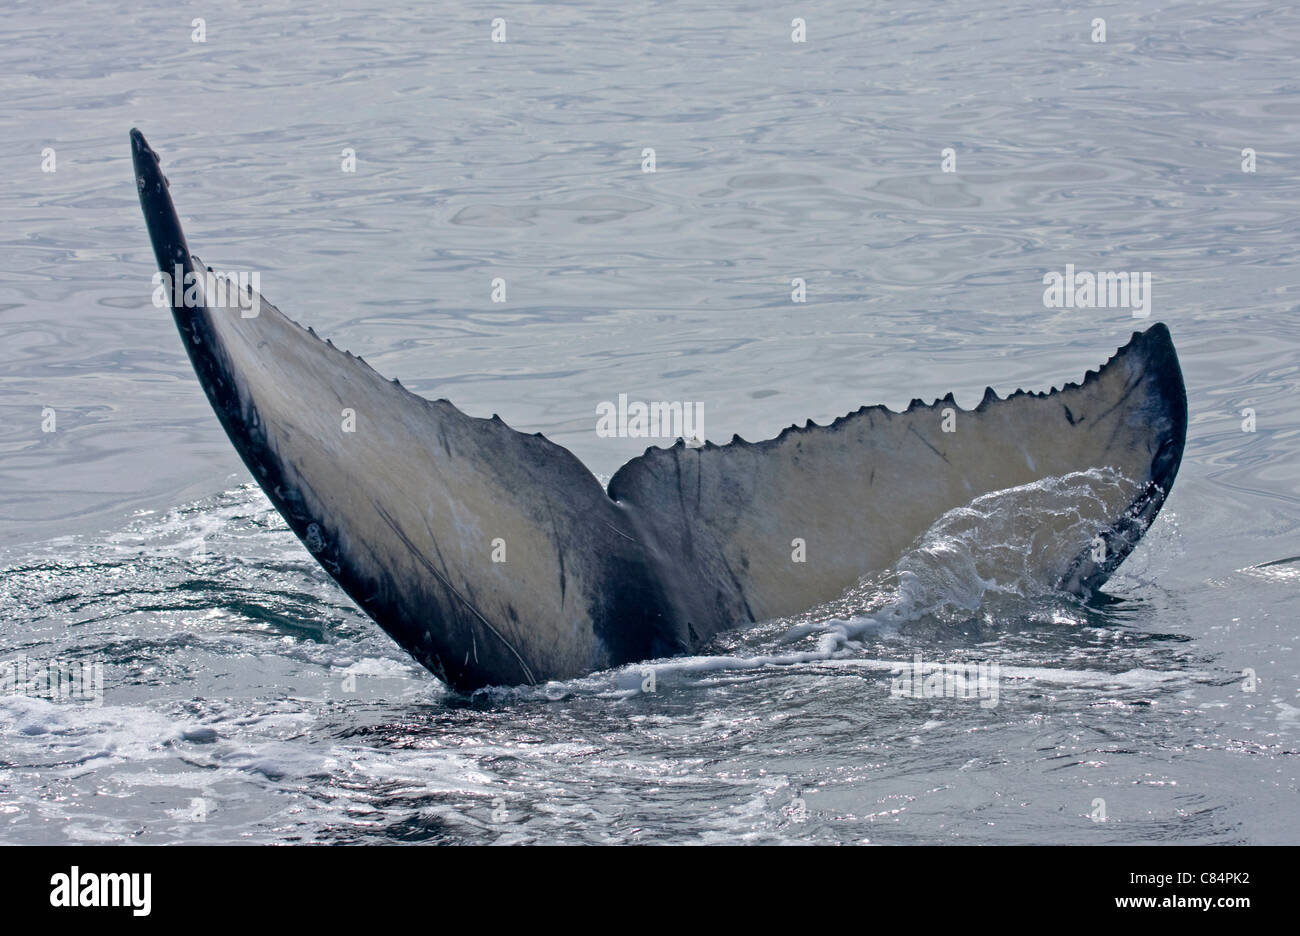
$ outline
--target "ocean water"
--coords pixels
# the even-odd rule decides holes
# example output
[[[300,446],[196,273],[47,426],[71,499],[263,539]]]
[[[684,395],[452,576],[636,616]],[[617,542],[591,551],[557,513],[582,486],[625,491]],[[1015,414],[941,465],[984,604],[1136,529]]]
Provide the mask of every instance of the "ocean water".
[[[1099,4],[1082,10],[1026,2],[923,4],[605,4],[394,5],[348,0],[321,12],[271,3],[11,3],[0,26],[0,674],[72,674],[79,681],[0,693],[0,842],[1300,843],[1300,619],[1300,336],[1300,186],[1300,11],[1280,2]],[[126,131],[135,125],[160,153],[193,250],[218,268],[259,270],[267,299],[412,389],[559,441],[605,479],[646,443],[595,434],[596,404],[618,398],[703,401],[708,439],[769,438],[791,423],[953,392],[972,407],[986,386],[1043,390],[1079,378],[1152,320],[1170,325],[1188,385],[1190,424],[1183,466],[1164,512],[1102,598],[1086,604],[1040,588],[1011,561],[1024,537],[1025,492],[994,497],[973,527],[945,518],[893,568],[826,606],[725,634],[705,654],[535,687],[454,695],[409,659],[324,574],[251,482],[203,397],[167,312],[151,305],[153,258],[135,195]],[[1152,273],[1151,319],[1122,308],[1045,308],[1043,275],[1067,266]],[[975,664],[989,679],[971,699],[894,694],[901,663]],[[807,42],[791,42],[792,17],[806,20]],[[806,280],[807,302],[791,303],[792,278]]]

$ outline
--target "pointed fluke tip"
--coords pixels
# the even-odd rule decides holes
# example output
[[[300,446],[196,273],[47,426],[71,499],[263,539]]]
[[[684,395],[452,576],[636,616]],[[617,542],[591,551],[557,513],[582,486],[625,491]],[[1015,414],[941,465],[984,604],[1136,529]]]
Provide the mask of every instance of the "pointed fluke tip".
[[[1168,326],[1163,322],[1157,321],[1144,330],[1135,330],[1126,344],[1120,348],[1118,353],[1137,347],[1142,347],[1148,349],[1172,349],[1172,338]]]
[[[133,158],[138,173],[144,163],[145,167],[151,164],[155,166],[159,163],[160,159],[156,152],[152,149],[143,135],[137,128],[131,128],[129,135]]]
[[[178,263],[189,269],[192,262],[182,229],[169,193],[168,181],[162,173],[159,158],[138,129],[132,128],[130,135],[135,180],[143,214],[160,270],[170,270]]]

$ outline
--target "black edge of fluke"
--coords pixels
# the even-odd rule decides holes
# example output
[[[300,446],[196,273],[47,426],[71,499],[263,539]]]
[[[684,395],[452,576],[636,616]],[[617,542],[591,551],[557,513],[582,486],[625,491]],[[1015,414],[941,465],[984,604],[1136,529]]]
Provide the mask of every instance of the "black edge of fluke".
[[[191,254],[169,190],[169,182],[162,173],[160,159],[139,130],[132,128],[130,135],[135,179],[142,210],[159,271],[172,286],[168,291],[173,318],[198,379],[228,434],[248,464],[248,456],[241,446],[243,427],[237,418],[239,407],[233,392],[225,381],[224,364],[212,344],[205,317],[206,309],[201,305],[191,307],[175,301],[177,294],[183,295],[186,287],[196,273],[196,258]]]
[[[159,269],[164,272],[172,270],[177,263],[188,269],[192,268],[189,250],[169,192],[169,184],[161,170],[160,159],[139,130],[133,128],[130,133],[135,178],[142,209]]]
[[[1129,355],[1140,355],[1144,379],[1152,382],[1152,399],[1158,410],[1150,415],[1154,425],[1158,425],[1149,478],[1124,513],[1098,534],[1104,543],[1104,560],[1098,563],[1093,557],[1091,549],[1086,549],[1072,561],[1057,587],[1089,600],[1099,590],[1134,549],[1154,521],[1170,493],[1180,465],[1185,446],[1188,423],[1188,406],[1184,379],[1169,329],[1163,322],[1156,322],[1143,332],[1135,332],[1129,342],[1119,350],[1112,360]]]
[[[336,536],[330,537],[330,545],[320,549],[317,521],[301,508],[301,499],[284,493],[292,490],[275,458],[269,456],[263,427],[255,407],[243,408],[237,387],[237,377],[220,342],[215,337],[208,320],[208,309],[200,303],[192,308],[175,302],[176,289],[172,291],[171,307],[176,326],[199,383],[238,455],[279,513],[306,548],[367,613],[372,613],[360,585],[340,566]],[[182,278],[196,273],[196,261],[189,249],[157,155],[137,129],[130,131],[136,185],[159,270],[166,276],[176,277],[178,264]]]

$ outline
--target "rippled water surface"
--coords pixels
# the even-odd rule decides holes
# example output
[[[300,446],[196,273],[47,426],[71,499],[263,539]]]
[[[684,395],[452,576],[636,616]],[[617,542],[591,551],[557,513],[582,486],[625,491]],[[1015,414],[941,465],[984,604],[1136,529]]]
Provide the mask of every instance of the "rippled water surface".
[[[1300,11],[1278,2],[1103,4],[1077,10],[1027,3],[800,4],[797,10],[718,4],[409,6],[346,0],[323,12],[276,3],[11,4],[0,28],[0,661],[102,673],[102,699],[0,694],[0,842],[715,842],[1028,843],[1299,842],[1300,437],[1296,261],[1300,240]],[[1014,564],[1020,494],[989,503],[976,528],[940,524],[895,568],[824,608],[724,635],[703,656],[656,663],[651,693],[641,666],[535,688],[452,695],[401,651],[329,580],[250,481],[198,387],[168,314],[150,304],[153,259],[136,200],[126,133],[137,125],[160,152],[192,247],[214,266],[259,270],[269,300],[416,391],[554,438],[605,479],[645,443],[595,435],[595,404],[618,398],[704,401],[707,437],[765,439],[796,420],[826,421],[868,402],[903,406],[952,391],[969,408],[986,387],[1048,389],[1097,366],[1140,325],[1126,309],[1045,309],[1042,275],[1063,269],[1151,271],[1154,319],[1168,322],[1183,363],[1191,417],[1183,468],[1164,512],[1102,599],[1085,604],[1037,588]],[[997,701],[891,696],[892,669],[919,654],[928,662],[997,664]],[[807,279],[808,302],[791,304],[791,278]],[[808,42],[790,42],[792,16],[807,20]],[[490,42],[492,16],[507,20],[507,42]],[[1106,18],[1107,42],[1090,42],[1092,18]],[[508,302],[491,302],[492,278],[507,280]],[[343,148],[356,150],[357,172],[339,171]],[[956,173],[939,171],[943,148],[956,150]],[[190,41],[196,15],[206,17],[206,43]],[[641,172],[644,148],[655,149],[657,172]]]

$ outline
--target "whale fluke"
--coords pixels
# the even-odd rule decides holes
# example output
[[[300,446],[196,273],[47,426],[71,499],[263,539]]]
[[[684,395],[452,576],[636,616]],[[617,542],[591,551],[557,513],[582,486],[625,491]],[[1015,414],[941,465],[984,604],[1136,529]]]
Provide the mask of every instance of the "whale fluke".
[[[1050,393],[987,394],[975,410],[960,410],[951,396],[898,413],[868,406],[824,426],[790,427],[772,440],[652,448],[617,471],[606,491],[576,456],[538,434],[520,433],[499,420],[469,417],[447,401],[421,398],[292,321],[254,292],[255,316],[235,308],[173,302],[173,315],[194,369],[221,423],[256,481],[317,561],[409,653],[456,690],[570,678],[606,667],[692,651],[727,627],[804,610],[839,596],[868,573],[889,568],[939,517],[983,494],[1073,472],[1104,469],[1115,479],[1079,509],[1096,539],[1058,558],[1060,588],[1086,595],[1104,583],[1149,526],[1170,489],[1182,455],[1187,418],[1182,376],[1168,330],[1162,323],[1136,334],[1100,370]],[[137,186],[159,269],[192,276],[205,267],[189,250],[156,154],[138,131],[130,132]],[[806,547],[805,561],[793,561],[795,539]]]

